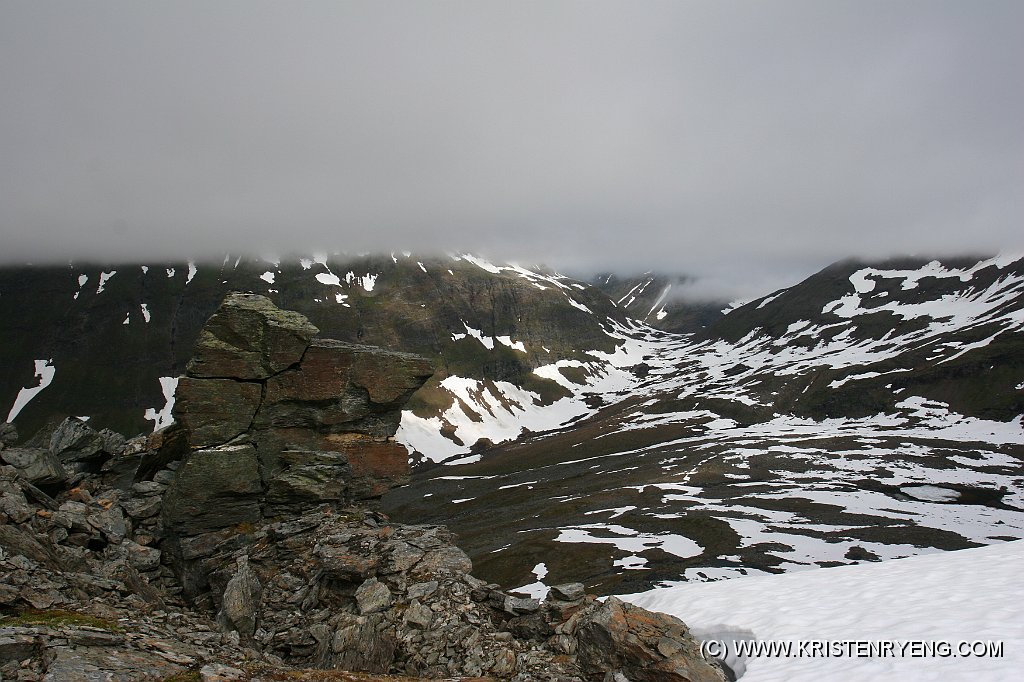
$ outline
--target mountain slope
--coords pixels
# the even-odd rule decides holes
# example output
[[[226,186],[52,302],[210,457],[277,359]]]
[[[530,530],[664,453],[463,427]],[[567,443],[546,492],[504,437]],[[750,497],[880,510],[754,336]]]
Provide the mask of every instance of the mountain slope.
[[[722,317],[722,305],[716,301],[693,301],[685,298],[686,287],[692,279],[684,276],[666,276],[648,272],[638,276],[622,277],[612,273],[600,274],[589,279],[590,284],[604,292],[617,306],[625,311],[634,319],[661,330],[684,333],[698,331]]]
[[[840,263],[791,288],[737,308],[699,334],[676,336],[636,324],[623,330],[625,348],[633,348],[634,383],[574,426],[494,448],[478,463],[448,471],[422,473],[410,488],[394,492],[387,503],[396,515],[447,521],[460,535],[484,575],[507,584],[531,582],[532,565],[543,563],[555,582],[571,574],[606,592],[636,589],[664,580],[697,579],[889,558],[1024,537],[1024,364],[1024,261],[1004,258],[965,262]]]
[[[494,264],[469,256],[419,261],[413,256],[225,261],[220,264],[25,269],[0,271],[0,343],[8,360],[0,370],[0,408],[13,412],[24,436],[53,415],[77,414],[130,434],[162,423],[177,378],[199,327],[229,290],[254,291],[307,315],[326,336],[420,353],[432,359],[437,374],[414,398],[397,435],[415,461],[461,465],[421,468],[412,486],[392,493],[384,502],[396,518],[449,524],[459,534],[483,576],[506,585],[533,583],[540,563],[554,582],[582,580],[603,593],[638,590],[659,582],[777,571],[895,557],[1024,537],[1024,359],[1024,261],[1013,258],[839,263],[794,286],[735,308],[690,334],[657,330],[633,316],[648,317],[657,300],[617,304],[597,288],[556,274]]]
[[[6,360],[0,368],[0,411],[13,417],[23,434],[31,434],[53,415],[89,416],[93,424],[132,434],[153,428],[158,414],[168,414],[166,390],[181,373],[200,327],[230,290],[248,291],[269,296],[279,306],[304,313],[329,337],[416,352],[432,359],[438,370],[438,381],[448,375],[509,383],[548,402],[567,393],[556,384],[533,375],[532,368],[557,360],[577,357],[583,349],[613,351],[616,342],[604,330],[609,321],[626,319],[599,292],[561,276],[512,266],[498,267],[470,256],[420,261],[411,256],[314,258],[266,261],[227,258],[222,263],[4,268],[0,272],[0,344]],[[436,384],[418,396],[417,413],[429,417],[452,403],[452,396]],[[21,391],[49,382],[37,393]]]

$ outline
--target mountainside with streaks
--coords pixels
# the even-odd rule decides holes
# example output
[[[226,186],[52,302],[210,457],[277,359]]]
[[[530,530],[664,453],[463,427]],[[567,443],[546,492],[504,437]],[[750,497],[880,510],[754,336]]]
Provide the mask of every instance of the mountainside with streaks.
[[[152,430],[170,417],[169,400],[201,326],[231,290],[264,294],[282,308],[303,312],[330,338],[412,351],[432,359],[438,371],[437,380],[417,396],[417,413],[430,417],[453,402],[452,394],[437,385],[446,375],[490,381],[531,391],[536,400],[551,400],[565,393],[558,385],[534,375],[531,370],[555,360],[582,357],[589,350],[614,351],[616,341],[604,331],[609,324],[627,319],[599,292],[563,276],[511,266],[499,267],[470,256],[419,260],[411,256],[327,257],[266,261],[229,258],[220,263],[0,268],[0,344],[5,360],[0,370],[0,417],[16,422],[23,434],[31,434],[54,416],[89,416],[93,424],[127,433]],[[466,452],[475,439],[460,447]]]
[[[692,279],[684,276],[667,276],[648,272],[638,276],[620,276],[613,273],[599,274],[588,281],[603,292],[619,307],[625,311],[633,318],[657,329],[676,332],[693,332],[704,328],[722,316],[722,304],[717,301],[697,301],[685,299],[685,292]]]
[[[506,584],[535,585],[538,565],[550,582],[571,575],[606,593],[645,589],[652,584],[876,560],[1024,537],[1024,261],[1009,257],[944,263],[906,260],[880,264],[840,263],[795,286],[737,307],[697,334],[670,334],[636,323],[621,326],[618,370],[632,373],[631,382],[612,391],[580,391],[595,409],[571,426],[493,448],[477,464],[421,473],[411,487],[393,492],[386,502],[395,515],[444,520],[457,532],[483,575]],[[567,387],[570,362],[556,364]]]
[[[223,263],[3,269],[0,273],[0,344],[6,361],[0,371],[0,405],[26,437],[51,418],[76,415],[129,434],[166,424],[177,381],[200,327],[229,291],[251,291],[306,315],[328,337],[417,353],[431,360],[436,374],[411,399],[396,436],[420,466],[411,485],[386,495],[384,504],[395,517],[448,524],[458,533],[483,577],[530,591],[546,584],[579,580],[598,592],[636,591],[657,583],[872,560],[1024,537],[1024,260],[1013,258],[838,263],[796,285],[738,306],[688,305],[674,293],[686,280],[652,275],[619,279],[606,274],[589,284],[557,274],[463,256],[430,259],[404,255],[263,261],[226,259]]]

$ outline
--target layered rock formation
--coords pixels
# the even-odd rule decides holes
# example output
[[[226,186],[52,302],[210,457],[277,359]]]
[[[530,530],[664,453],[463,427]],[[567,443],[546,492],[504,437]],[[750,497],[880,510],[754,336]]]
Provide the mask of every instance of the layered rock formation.
[[[700,659],[697,644],[680,621],[611,599],[601,604],[578,584],[557,586],[545,602],[512,595],[471,575],[472,564],[443,526],[394,524],[373,508],[373,499],[408,475],[404,451],[391,440],[403,401],[429,376],[430,367],[417,357],[313,338],[316,331],[302,316],[280,312],[259,296],[232,295],[208,323],[180,391],[176,426],[148,439],[122,440],[78,422],[64,423],[32,458],[5,448],[0,456],[28,464],[0,467],[0,609],[0,680],[166,679],[179,673],[203,680],[325,679],[308,671],[330,669],[431,678],[508,680],[722,682],[722,671]]]
[[[186,376],[179,380],[174,412],[191,449],[166,499],[164,522],[179,535],[190,536],[295,511],[307,504],[368,502],[407,480],[409,471],[405,449],[393,441],[405,401],[434,373],[428,362],[416,356],[330,340],[313,339],[319,331],[301,314],[277,309],[267,298],[250,294],[231,294],[203,328]]]

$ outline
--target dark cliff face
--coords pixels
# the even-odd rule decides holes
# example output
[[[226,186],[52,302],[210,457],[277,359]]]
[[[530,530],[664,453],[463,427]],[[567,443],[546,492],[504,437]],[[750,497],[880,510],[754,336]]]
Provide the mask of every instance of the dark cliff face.
[[[537,365],[592,349],[611,351],[615,345],[602,327],[609,321],[626,319],[600,292],[568,279],[547,274],[496,268],[467,259],[423,259],[405,256],[282,260],[279,264],[264,261],[227,259],[222,263],[119,264],[0,268],[0,344],[5,360],[0,369],[0,422],[7,416],[22,388],[37,386],[36,361],[43,360],[55,369],[53,381],[17,413],[17,424],[22,435],[31,435],[53,415],[89,416],[92,424],[130,434],[153,430],[154,422],[143,417],[150,408],[159,413],[166,401],[159,378],[182,375],[201,328],[229,291],[247,291],[268,296],[279,308],[301,312],[328,338],[396,349],[424,355],[442,372],[523,384],[541,383],[529,373]],[[469,328],[491,338],[503,336],[523,343],[523,352],[499,343],[487,349],[466,332]]]

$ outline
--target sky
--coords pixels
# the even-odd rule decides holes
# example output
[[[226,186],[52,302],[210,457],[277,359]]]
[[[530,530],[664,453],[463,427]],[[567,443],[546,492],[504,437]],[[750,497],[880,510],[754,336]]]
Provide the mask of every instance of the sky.
[[[0,263],[214,257],[225,252],[474,252],[502,262],[543,263],[567,272],[662,272],[697,276],[697,289],[749,296],[792,283],[838,259],[1024,250],[1024,40],[1024,4],[1016,0],[823,0],[623,2],[354,1],[76,2],[1,0],[0,5]]]

